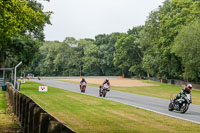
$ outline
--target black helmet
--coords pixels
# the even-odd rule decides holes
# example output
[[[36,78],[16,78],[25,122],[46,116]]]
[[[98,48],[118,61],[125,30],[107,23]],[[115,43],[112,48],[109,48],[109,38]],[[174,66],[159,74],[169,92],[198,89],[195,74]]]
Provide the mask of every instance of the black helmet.
[[[109,79],[107,77],[105,81],[108,82],[109,82]]]
[[[82,78],[82,81],[85,81],[85,78]]]

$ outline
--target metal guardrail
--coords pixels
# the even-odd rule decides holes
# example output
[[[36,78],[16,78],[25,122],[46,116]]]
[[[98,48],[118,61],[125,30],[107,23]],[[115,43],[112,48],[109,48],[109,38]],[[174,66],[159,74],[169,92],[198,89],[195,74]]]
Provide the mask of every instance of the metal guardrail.
[[[180,80],[172,79],[164,79],[166,80],[162,80],[162,83],[172,84],[181,86],[185,86],[189,83],[188,82]],[[148,79],[145,80],[150,80],[158,82],[161,82],[161,79],[153,77],[151,77]],[[193,86],[193,88],[198,89],[200,89],[200,84],[190,82]],[[131,77],[133,78],[140,79],[138,77],[134,76]]]
[[[0,85],[1,87],[4,83],[4,78],[0,78]]]
[[[65,79],[76,78],[80,78],[80,77],[80,76],[40,76],[41,79]],[[82,77],[85,78],[106,78],[104,79],[109,78],[120,78],[120,76],[81,76]],[[39,77],[31,77],[31,79],[36,79]]]

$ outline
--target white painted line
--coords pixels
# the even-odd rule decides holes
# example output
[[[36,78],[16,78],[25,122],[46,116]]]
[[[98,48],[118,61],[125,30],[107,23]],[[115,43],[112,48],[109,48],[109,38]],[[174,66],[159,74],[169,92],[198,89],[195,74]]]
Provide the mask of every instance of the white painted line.
[[[165,113],[164,113],[157,111],[142,107],[141,107],[137,105],[133,105],[131,104],[118,101],[107,98],[105,98],[105,99],[113,101],[123,103],[121,104],[126,104],[127,105],[136,107],[142,109],[146,110],[160,114],[174,118],[180,119],[183,120],[193,122],[193,123],[200,124],[200,122],[192,120],[187,119],[180,117],[175,116]],[[86,95],[94,96],[94,95],[87,93],[83,93]],[[96,97],[98,97],[97,95]]]
[[[187,119],[180,117],[175,116],[165,113],[164,113],[157,111],[146,108],[135,105],[130,104],[126,103],[124,103],[120,102],[120,103],[125,104],[136,107],[142,109],[146,110],[160,114],[164,115],[175,118],[180,119],[187,121],[194,122],[192,123],[200,124],[200,122]],[[109,98],[108,100],[110,100]],[[113,101],[113,100],[112,99],[112,101]]]

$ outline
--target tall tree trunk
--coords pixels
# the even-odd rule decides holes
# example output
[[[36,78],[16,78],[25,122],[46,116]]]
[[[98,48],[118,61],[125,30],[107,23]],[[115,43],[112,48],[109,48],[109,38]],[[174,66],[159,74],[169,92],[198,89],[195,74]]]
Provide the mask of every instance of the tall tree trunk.
[[[150,75],[149,77],[149,72],[147,72],[147,77],[149,80]]]
[[[5,68],[5,64],[6,56],[4,52],[0,51],[0,68]]]

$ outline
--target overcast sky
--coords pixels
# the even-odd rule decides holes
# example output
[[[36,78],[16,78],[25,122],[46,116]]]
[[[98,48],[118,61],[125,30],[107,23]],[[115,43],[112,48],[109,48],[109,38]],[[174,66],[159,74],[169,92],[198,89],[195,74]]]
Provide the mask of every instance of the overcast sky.
[[[83,38],[90,38],[94,39],[95,36],[99,34],[109,34],[113,32],[126,32],[130,29],[135,26],[144,25],[146,19],[150,12],[158,8],[158,6],[163,4],[164,0],[50,0],[50,2],[44,2],[41,0],[37,0],[44,5],[44,11],[52,11],[55,13],[51,17],[52,24],[45,27],[45,31],[46,40],[55,41],[53,40],[63,41],[67,37],[75,37],[77,40]]]

